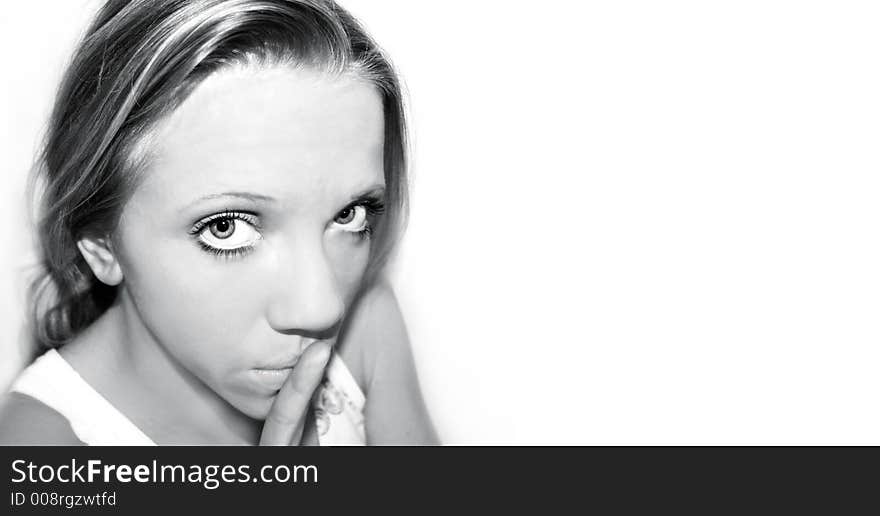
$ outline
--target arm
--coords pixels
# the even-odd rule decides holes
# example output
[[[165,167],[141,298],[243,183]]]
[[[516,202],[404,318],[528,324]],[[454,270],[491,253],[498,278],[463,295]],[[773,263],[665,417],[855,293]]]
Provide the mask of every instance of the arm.
[[[368,444],[437,444],[438,440],[423,400],[419,385],[409,339],[397,301],[390,286],[384,282],[379,282],[366,292],[355,310],[348,333],[357,344],[366,392],[365,420]]]
[[[37,400],[29,396],[16,392],[11,392],[0,397],[0,445],[84,445],[77,438],[66,418],[56,411]]]

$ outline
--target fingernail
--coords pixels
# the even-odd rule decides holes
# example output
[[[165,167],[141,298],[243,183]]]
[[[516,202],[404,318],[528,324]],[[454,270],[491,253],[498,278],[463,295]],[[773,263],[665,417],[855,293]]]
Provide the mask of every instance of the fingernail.
[[[325,364],[329,361],[331,354],[332,350],[332,346],[328,343],[324,342],[319,342],[312,345],[320,347],[315,351],[314,360],[317,363]]]

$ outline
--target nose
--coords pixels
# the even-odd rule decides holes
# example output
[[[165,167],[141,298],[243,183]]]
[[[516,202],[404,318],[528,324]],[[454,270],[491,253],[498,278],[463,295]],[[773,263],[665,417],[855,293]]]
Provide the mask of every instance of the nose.
[[[332,264],[328,259],[322,243],[307,244],[301,241],[287,252],[279,255],[277,279],[274,283],[273,293],[268,310],[267,318],[271,327],[281,333],[294,334],[317,339],[329,338],[334,335],[344,314],[344,299]]]

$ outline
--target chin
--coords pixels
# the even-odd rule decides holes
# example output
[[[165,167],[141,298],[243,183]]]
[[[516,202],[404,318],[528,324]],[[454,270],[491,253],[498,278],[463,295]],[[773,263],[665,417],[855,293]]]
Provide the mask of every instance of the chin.
[[[241,413],[253,419],[262,421],[266,419],[275,399],[274,395],[270,396],[262,396],[236,397],[236,399],[226,399],[230,404]]]

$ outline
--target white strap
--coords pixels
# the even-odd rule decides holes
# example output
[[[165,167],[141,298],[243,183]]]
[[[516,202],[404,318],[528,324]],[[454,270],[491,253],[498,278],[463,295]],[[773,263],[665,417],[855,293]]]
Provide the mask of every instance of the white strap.
[[[21,373],[10,389],[30,396],[40,401],[67,418],[76,436],[84,443],[90,445],[156,445],[153,441],[148,437],[123,414],[82,378],[56,350],[52,349],[45,353]]]

